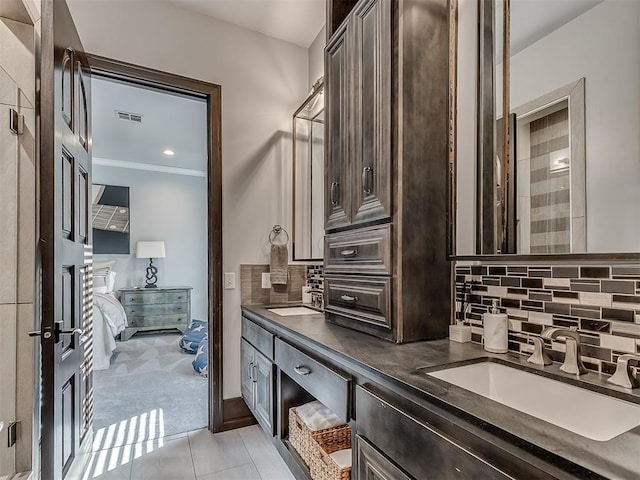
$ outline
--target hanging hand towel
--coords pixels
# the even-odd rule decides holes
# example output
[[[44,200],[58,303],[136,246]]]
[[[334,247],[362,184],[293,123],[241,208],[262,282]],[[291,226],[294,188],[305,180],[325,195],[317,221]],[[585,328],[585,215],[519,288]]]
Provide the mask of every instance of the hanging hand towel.
[[[275,244],[271,246],[270,280],[272,285],[286,285],[288,281],[288,249],[286,244]]]

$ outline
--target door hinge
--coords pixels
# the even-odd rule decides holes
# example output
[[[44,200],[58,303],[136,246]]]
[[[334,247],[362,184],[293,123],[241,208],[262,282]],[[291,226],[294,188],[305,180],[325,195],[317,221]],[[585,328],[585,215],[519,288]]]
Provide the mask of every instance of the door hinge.
[[[22,135],[24,128],[24,116],[20,114],[14,109],[10,107],[9,112],[9,127],[11,132],[16,135]]]
[[[19,422],[14,422],[8,425],[7,433],[8,437],[8,441],[7,445],[9,448],[15,445],[17,440],[19,427],[20,429],[21,422],[17,421]]]

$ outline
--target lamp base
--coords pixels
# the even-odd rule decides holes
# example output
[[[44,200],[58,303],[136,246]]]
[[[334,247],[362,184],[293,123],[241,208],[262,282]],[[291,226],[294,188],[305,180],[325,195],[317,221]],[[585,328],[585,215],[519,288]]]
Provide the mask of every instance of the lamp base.
[[[150,262],[146,270],[146,283],[145,288],[157,288],[157,276],[158,268],[153,265],[151,257]]]

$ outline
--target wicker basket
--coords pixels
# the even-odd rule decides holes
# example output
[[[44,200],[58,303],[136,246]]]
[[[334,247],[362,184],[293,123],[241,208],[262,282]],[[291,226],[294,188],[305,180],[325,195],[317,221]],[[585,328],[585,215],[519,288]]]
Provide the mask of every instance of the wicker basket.
[[[340,450],[351,448],[351,427],[345,426],[339,434],[331,436],[324,435],[314,436],[310,439],[311,447],[310,473],[313,480],[350,480],[351,476],[351,467],[339,467],[330,455],[330,454]]]
[[[320,444],[329,449],[329,453],[346,448],[350,448],[351,440],[351,428],[347,425],[339,426],[316,431],[311,431],[303,421],[298,417],[295,407],[289,409],[289,440],[291,444],[300,455],[303,460],[311,469],[313,453]]]

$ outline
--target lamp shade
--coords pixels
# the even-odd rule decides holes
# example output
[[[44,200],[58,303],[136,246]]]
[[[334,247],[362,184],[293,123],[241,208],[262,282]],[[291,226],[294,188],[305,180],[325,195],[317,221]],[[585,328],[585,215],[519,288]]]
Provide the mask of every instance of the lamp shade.
[[[136,248],[136,258],[165,258],[165,243],[162,241],[138,241]]]

